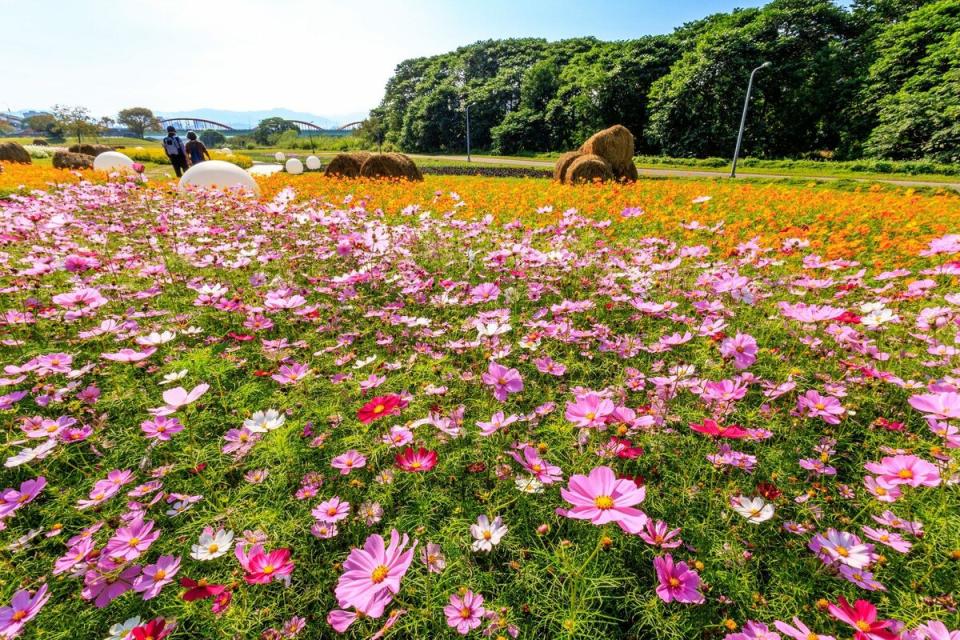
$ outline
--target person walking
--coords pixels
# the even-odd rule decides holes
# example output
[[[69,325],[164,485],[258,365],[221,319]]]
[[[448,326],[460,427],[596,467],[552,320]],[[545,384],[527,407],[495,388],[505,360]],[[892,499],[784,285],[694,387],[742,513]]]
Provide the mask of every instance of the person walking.
[[[198,140],[196,133],[192,131],[187,133],[188,141],[185,146],[186,152],[189,158],[191,167],[205,160],[210,160],[211,157],[207,149],[202,141]]]
[[[183,172],[187,170],[188,166],[185,146],[180,137],[176,135],[176,129],[172,126],[167,126],[167,136],[162,140],[163,147],[176,173],[177,177],[181,177]]]

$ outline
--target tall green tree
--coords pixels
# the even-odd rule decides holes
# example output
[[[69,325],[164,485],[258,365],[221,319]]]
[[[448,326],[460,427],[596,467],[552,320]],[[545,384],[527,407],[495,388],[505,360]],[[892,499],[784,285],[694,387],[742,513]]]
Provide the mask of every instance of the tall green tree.
[[[65,136],[76,137],[78,144],[82,142],[84,136],[95,136],[98,132],[98,125],[90,115],[89,111],[86,107],[78,106],[55,105],[52,110],[58,128]]]
[[[159,120],[150,109],[142,107],[135,107],[124,109],[118,112],[117,122],[131,130],[137,138],[143,138],[147,130],[154,129],[159,129],[161,125]]]
[[[281,134],[285,131],[297,129],[296,125],[285,119],[278,117],[271,117],[260,121],[255,129],[253,130],[252,135],[258,144],[265,145],[274,144]]]

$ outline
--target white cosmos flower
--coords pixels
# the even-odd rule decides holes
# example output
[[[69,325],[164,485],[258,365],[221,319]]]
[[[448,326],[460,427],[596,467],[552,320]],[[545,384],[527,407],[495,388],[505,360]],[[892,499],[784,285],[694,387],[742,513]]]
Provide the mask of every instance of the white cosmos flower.
[[[488,323],[480,323],[476,328],[479,338],[486,336],[494,336],[501,335],[512,330],[510,324],[501,324],[495,321]]]
[[[736,496],[731,501],[731,505],[734,510],[752,523],[761,523],[773,517],[775,510],[773,505],[765,501],[759,497],[751,498],[744,496]]]
[[[134,616],[121,623],[116,623],[109,628],[109,636],[104,640],[129,640],[131,637],[131,631],[135,628],[141,625],[141,620],[139,616]]]
[[[145,336],[138,336],[135,341],[138,344],[145,346],[156,346],[164,344],[173,340],[176,336],[176,332],[164,331],[163,333],[153,332]]]
[[[519,477],[515,479],[515,485],[518,490],[524,493],[535,494],[543,493],[543,483],[533,476],[528,476],[526,477]]]
[[[164,375],[162,382],[159,384],[164,385],[169,384],[180,380],[184,378],[188,373],[187,368],[182,370]]]
[[[375,354],[367,358],[362,359],[358,359],[353,365],[353,369],[358,369],[370,364],[376,360],[377,356]]]
[[[191,557],[197,560],[203,561],[207,561],[215,559],[227,553],[231,549],[234,538],[234,533],[228,530],[220,529],[214,533],[208,528],[200,535],[198,543],[191,546]]]
[[[255,433],[265,433],[277,429],[285,423],[285,416],[275,409],[270,409],[266,411],[257,411],[248,419],[244,421],[243,425],[249,431]]]
[[[869,313],[861,317],[861,322],[865,327],[872,328],[876,328],[883,324],[890,322],[898,322],[900,317],[887,307],[879,310]]]
[[[503,524],[501,517],[497,516],[491,523],[487,515],[480,515],[477,520],[477,524],[471,525],[470,531],[475,540],[471,547],[474,552],[484,551],[489,552],[497,545],[508,530]]]
[[[4,466],[8,468],[12,468],[31,461],[35,459],[43,459],[56,447],[59,441],[55,438],[51,438],[44,443],[34,448],[26,448],[22,449],[16,454],[10,457],[5,461]]]

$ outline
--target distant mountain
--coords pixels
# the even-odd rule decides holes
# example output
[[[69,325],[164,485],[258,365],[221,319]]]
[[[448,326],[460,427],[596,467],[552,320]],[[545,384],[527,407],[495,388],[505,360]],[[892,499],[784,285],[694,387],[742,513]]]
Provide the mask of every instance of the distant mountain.
[[[201,108],[185,111],[171,111],[157,112],[161,118],[173,118],[194,117],[207,119],[240,129],[254,128],[260,120],[273,117],[311,122],[325,129],[334,129],[343,124],[367,118],[367,113],[351,113],[339,115],[325,116],[304,112],[295,111],[283,108],[276,108],[268,110],[240,111],[225,110],[208,108]]]

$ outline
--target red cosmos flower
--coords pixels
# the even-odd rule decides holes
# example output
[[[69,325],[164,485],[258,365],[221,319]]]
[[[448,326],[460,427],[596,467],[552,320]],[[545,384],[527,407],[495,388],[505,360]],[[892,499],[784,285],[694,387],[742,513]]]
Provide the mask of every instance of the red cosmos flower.
[[[828,608],[830,615],[840,621],[847,623],[856,630],[853,636],[855,640],[897,640],[899,635],[889,630],[892,624],[892,620],[878,620],[877,608],[867,600],[858,600],[852,605],[840,595],[837,605],[830,604]]]
[[[358,419],[363,423],[368,424],[374,420],[380,418],[396,413],[407,405],[407,402],[403,400],[400,396],[393,394],[375,397],[358,410],[357,415]]]
[[[756,486],[757,493],[768,500],[774,501],[783,494],[774,483],[762,482]]]
[[[216,596],[222,593],[227,589],[227,585],[215,584],[210,584],[204,579],[197,581],[184,577],[180,579],[180,585],[188,590],[182,594],[182,600],[189,602],[204,599]]]
[[[254,339],[254,335],[241,334],[235,333],[237,332],[230,331],[227,335],[236,341],[243,342],[250,341]]]
[[[611,448],[615,450],[618,458],[625,459],[634,459],[640,457],[644,452],[642,448],[633,446],[630,440],[614,438],[613,436],[610,441]]]
[[[905,424],[902,422],[891,421],[881,417],[875,420],[874,424],[883,428],[890,431],[905,431]]]
[[[703,424],[692,423],[689,425],[692,430],[714,437],[734,439],[741,439],[746,437],[750,434],[744,429],[738,425],[732,425],[724,426],[711,419],[704,419]]]
[[[406,447],[403,452],[395,457],[396,464],[400,469],[411,472],[424,472],[432,470],[437,465],[437,455],[435,451],[430,451],[422,447],[415,450],[411,447]]]
[[[157,618],[137,627],[131,629],[130,636],[133,640],[161,640],[171,634],[174,628],[173,624],[168,627],[165,619]]]
[[[844,324],[861,324],[861,318],[857,315],[851,311],[847,310],[835,319],[835,321]]]

